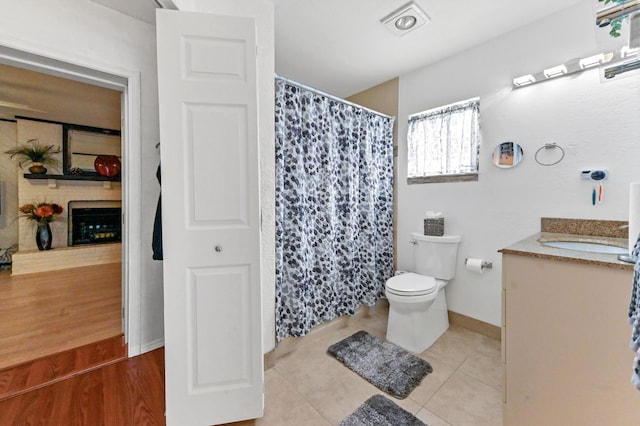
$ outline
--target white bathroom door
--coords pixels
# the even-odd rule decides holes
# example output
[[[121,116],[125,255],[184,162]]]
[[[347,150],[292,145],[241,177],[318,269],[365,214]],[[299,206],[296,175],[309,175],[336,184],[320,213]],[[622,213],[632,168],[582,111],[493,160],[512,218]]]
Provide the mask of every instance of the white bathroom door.
[[[160,117],[163,219],[166,416],[168,425],[210,425],[260,417],[263,413],[263,365],[261,319],[259,169],[256,64],[256,19],[179,11],[159,10],[157,14],[158,68]]]

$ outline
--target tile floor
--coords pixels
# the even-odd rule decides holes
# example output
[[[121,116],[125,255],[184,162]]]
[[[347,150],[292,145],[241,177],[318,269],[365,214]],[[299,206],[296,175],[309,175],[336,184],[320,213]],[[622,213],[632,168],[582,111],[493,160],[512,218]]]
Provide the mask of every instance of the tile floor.
[[[383,394],[430,426],[461,426],[502,425],[502,398],[503,378],[500,342],[454,325],[428,349],[419,355],[430,363],[434,370],[405,400],[398,400],[382,392],[326,353],[328,346],[360,330],[365,330],[383,339],[386,332],[387,308],[383,302],[380,307],[362,309],[355,317],[339,319],[322,326],[303,338],[284,340],[275,351],[275,366],[265,372],[265,416],[255,421],[237,423],[233,425],[286,426],[318,426],[337,425],[367,399],[376,394]]]

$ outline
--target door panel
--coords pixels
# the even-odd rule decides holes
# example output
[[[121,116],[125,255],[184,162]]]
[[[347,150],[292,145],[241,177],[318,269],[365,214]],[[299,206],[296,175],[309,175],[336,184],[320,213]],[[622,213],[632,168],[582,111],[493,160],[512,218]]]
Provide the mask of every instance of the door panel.
[[[188,151],[187,168],[194,170],[190,184],[191,220],[190,226],[202,226],[231,225],[250,226],[248,209],[250,196],[247,185],[251,175],[247,159],[248,143],[246,128],[249,124],[245,106],[221,105],[186,105],[187,122],[191,132],[187,137]],[[224,185],[211,185],[211,182],[224,182]],[[233,145],[228,141],[236,141]]]
[[[251,325],[246,322],[247,313],[242,309],[250,305],[250,265],[241,265],[233,267],[200,269],[191,270],[189,280],[189,308],[190,312],[189,331],[190,342],[189,347],[194,349],[191,360],[193,364],[188,370],[196,373],[191,378],[191,391],[196,392],[218,389],[223,391],[231,386],[236,387],[251,386],[251,360],[253,348],[249,331]],[[223,299],[227,304],[219,309],[211,309],[210,300]],[[206,324],[226,324],[230,326],[220,328],[218,333],[212,334]],[[215,359],[219,363],[211,363]]]
[[[189,37],[185,37],[184,42],[184,51],[187,56],[186,63],[187,66],[186,73],[187,78],[199,78],[213,80],[230,80],[246,81],[246,65],[245,60],[247,51],[246,44],[243,40],[204,40],[197,38]]]

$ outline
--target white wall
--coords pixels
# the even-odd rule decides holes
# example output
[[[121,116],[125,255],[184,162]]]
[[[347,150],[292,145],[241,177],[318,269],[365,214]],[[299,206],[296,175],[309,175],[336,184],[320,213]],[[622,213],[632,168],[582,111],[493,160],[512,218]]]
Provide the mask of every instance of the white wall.
[[[0,155],[0,252],[3,253],[2,249],[6,249],[18,243],[18,175],[17,170],[13,161],[8,155]],[[16,123],[9,121],[0,121],[0,152],[3,153],[8,150],[16,147],[17,142],[16,129]]]
[[[410,231],[421,231],[424,212],[428,210],[443,211],[445,218],[445,232],[462,236],[456,276],[447,288],[449,310],[496,325],[501,324],[501,256],[497,250],[539,231],[541,217],[628,220],[628,183],[640,180],[640,145],[637,140],[640,127],[640,79],[636,77],[619,77],[602,84],[598,71],[594,70],[512,91],[511,82],[513,77],[541,70],[572,59],[591,55],[603,50],[596,33],[592,4],[584,3],[426,68],[401,76],[399,104],[399,231],[398,267],[404,269],[412,266],[412,246],[408,243]],[[482,139],[479,182],[406,185],[407,161],[406,136],[408,114],[480,95]],[[491,152],[502,141],[515,141],[524,147],[524,162],[512,169],[499,169],[491,163]],[[601,205],[591,206],[592,183],[580,179],[579,171],[593,168],[607,168],[611,175],[604,185],[604,201]],[[534,160],[535,151],[549,141],[565,147],[566,157],[560,164],[550,167],[539,166]],[[479,276],[464,269],[465,257],[480,257],[492,262],[495,268]]]
[[[154,145],[158,142],[158,124],[155,27],[85,0],[22,0],[18,2],[7,0],[0,0],[0,44],[27,46],[34,52],[45,52],[55,58],[64,58],[78,64],[93,65],[99,69],[121,69],[127,73],[140,74],[141,106],[140,110],[141,128],[140,138],[129,142],[140,145],[141,163],[131,165],[141,180],[140,197],[141,224],[139,247],[129,255],[140,269],[140,283],[133,283],[140,291],[140,311],[130,313],[139,317],[141,327],[135,339],[143,351],[162,344],[163,334],[162,270],[161,263],[152,260],[151,241],[152,227],[159,189],[154,173],[160,157]]]

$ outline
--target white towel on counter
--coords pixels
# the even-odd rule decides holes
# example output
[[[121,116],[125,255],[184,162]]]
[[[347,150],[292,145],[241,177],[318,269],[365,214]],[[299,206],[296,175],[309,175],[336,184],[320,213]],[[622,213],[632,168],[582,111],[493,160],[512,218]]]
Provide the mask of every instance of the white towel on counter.
[[[631,254],[635,262],[633,277],[631,297],[629,308],[629,322],[632,326],[632,336],[630,344],[631,349],[636,353],[633,365],[633,373],[631,379],[632,384],[640,391],[640,235],[639,235],[633,250]]]

